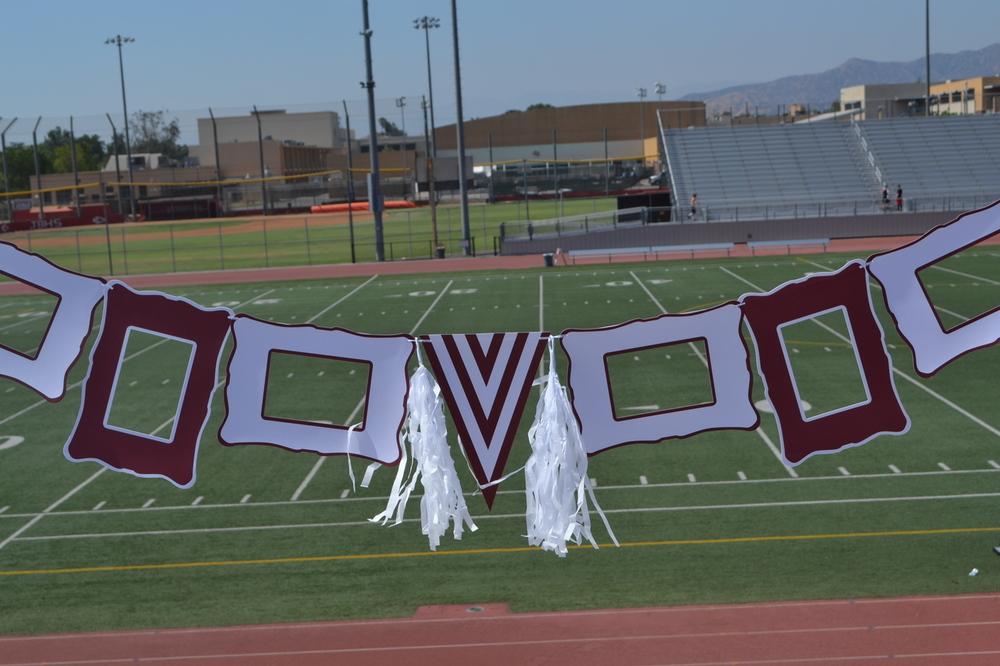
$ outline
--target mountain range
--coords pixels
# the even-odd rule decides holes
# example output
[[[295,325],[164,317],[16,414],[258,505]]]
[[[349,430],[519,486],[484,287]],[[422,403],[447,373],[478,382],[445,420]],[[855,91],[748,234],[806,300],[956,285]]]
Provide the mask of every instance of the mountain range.
[[[752,114],[756,107],[761,114],[776,114],[778,105],[807,104],[815,108],[828,109],[833,101],[839,99],[840,88],[862,84],[897,83],[923,81],[925,73],[925,57],[905,62],[884,62],[852,58],[838,66],[823,72],[783,77],[767,82],[732,86],[716,90],[686,95],[684,100],[704,100],[710,115],[732,109],[736,114],[748,108]],[[980,49],[951,53],[931,54],[931,82],[980,76],[1000,75],[1000,42]]]

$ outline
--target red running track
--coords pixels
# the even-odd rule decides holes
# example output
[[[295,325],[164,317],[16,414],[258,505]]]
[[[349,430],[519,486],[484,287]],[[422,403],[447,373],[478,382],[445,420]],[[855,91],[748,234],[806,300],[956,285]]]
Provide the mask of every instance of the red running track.
[[[503,605],[489,605],[474,613],[465,607],[428,607],[408,619],[250,626],[0,638],[0,665],[133,663],[231,665],[292,665],[335,664],[339,666],[401,664],[472,665],[599,664],[870,664],[891,659],[893,664],[1000,664],[1000,594],[674,607],[553,613],[509,614]]]

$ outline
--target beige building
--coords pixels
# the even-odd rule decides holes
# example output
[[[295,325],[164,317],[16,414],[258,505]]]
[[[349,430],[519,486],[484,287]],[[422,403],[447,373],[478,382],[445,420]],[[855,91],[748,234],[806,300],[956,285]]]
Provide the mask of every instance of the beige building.
[[[931,89],[931,112],[935,114],[942,114],[946,113],[959,115],[990,112],[995,113],[1000,112],[1000,76],[992,77],[979,77],[957,80],[949,80],[942,83],[932,84]]]
[[[856,111],[857,120],[866,120],[924,114],[926,86],[921,82],[914,83],[884,84],[865,84],[842,88],[840,92],[840,105],[843,112]]]
[[[339,114],[331,111],[296,113],[288,113],[284,110],[260,111],[261,135],[265,142],[270,141],[290,146],[322,148],[344,150],[347,142],[347,131],[340,127]],[[258,143],[257,117],[251,113],[245,116],[216,117],[215,124],[220,153],[224,145]],[[190,154],[198,159],[202,166],[215,166],[212,118],[198,118],[198,144],[190,147]],[[220,161],[225,161],[220,154]]]
[[[560,160],[604,160],[606,142],[608,158],[613,160],[636,159],[644,155],[647,161],[655,162],[659,155],[659,131],[656,111],[661,110],[666,126],[671,129],[706,125],[705,103],[694,101],[647,101],[593,104],[543,108],[527,111],[512,111],[496,116],[468,120],[464,123],[466,151],[477,165],[490,163],[490,144],[494,162],[555,159]],[[439,156],[456,156],[456,130],[453,124],[437,128],[435,134]],[[553,142],[557,147],[553,156]]]

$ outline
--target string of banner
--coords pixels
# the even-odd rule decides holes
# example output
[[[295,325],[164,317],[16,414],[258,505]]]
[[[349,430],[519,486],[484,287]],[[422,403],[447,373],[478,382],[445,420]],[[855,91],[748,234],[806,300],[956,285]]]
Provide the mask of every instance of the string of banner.
[[[411,495],[421,483],[420,523],[433,551],[450,529],[455,539],[475,528],[450,451],[444,407],[450,412],[461,451],[489,509],[501,482],[524,471],[528,543],[566,556],[568,543],[596,545],[589,518],[592,506],[617,544],[587,474],[588,457],[619,446],[683,438],[718,429],[756,429],[761,421],[753,403],[750,353],[741,331],[744,323],[753,341],[758,372],[778,426],[782,461],[793,467],[814,455],[835,453],[881,436],[906,434],[911,423],[897,392],[884,332],[872,306],[869,275],[876,279],[898,332],[913,351],[916,371],[926,378],[960,356],[1000,341],[1000,306],[948,330],[939,319],[920,278],[919,272],[1000,232],[1000,201],[931,230],[906,246],[847,263],[835,271],[810,274],[763,293],[751,292],[718,306],[683,314],[668,314],[595,329],[568,329],[557,335],[539,332],[409,335],[371,335],[338,328],[278,324],[160,292],[135,290],[125,284],[71,272],[7,243],[0,243],[0,273],[59,298],[41,346],[33,357],[0,346],[0,375],[24,384],[54,402],[64,397],[68,372],[82,354],[97,306],[103,304],[101,326],[91,350],[78,416],[63,452],[69,461],[93,461],[136,476],[162,478],[184,489],[195,484],[198,449],[208,418],[228,336],[235,341],[225,371],[225,417],[217,436],[224,446],[264,445],[313,454],[357,456],[371,461],[360,485],[367,487],[379,465],[397,465],[386,508],[371,520],[381,524],[401,524]],[[270,361],[273,353],[364,363],[370,366],[363,420],[354,425],[335,425],[265,416]],[[167,434],[158,437],[109,423],[110,406],[117,389],[129,336],[140,331],[191,346],[181,397]],[[830,330],[852,346],[865,389],[866,400],[818,415],[805,416],[782,335],[783,328],[833,312],[842,312],[849,335]],[[711,382],[712,402],[621,417],[616,414],[607,360],[612,355],[690,343],[706,366]],[[507,461],[533,385],[541,388],[528,440],[532,452],[522,468],[507,474]],[[567,388],[559,380],[554,359],[557,339],[568,359]],[[534,375],[548,349],[548,368],[537,381]],[[406,370],[415,352],[418,364],[410,377]]]

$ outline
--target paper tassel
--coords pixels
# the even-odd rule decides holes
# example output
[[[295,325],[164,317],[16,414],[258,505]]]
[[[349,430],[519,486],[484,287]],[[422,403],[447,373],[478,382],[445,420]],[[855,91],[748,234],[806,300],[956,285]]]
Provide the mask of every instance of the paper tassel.
[[[418,481],[422,482],[424,492],[420,504],[422,533],[428,537],[430,549],[435,551],[452,521],[454,538],[460,541],[466,525],[471,532],[478,530],[469,513],[448,445],[446,424],[439,387],[431,374],[424,366],[418,350],[419,365],[411,378],[407,406],[407,418],[403,434],[403,451],[386,509],[370,520],[386,526],[392,520],[395,526],[403,521],[407,503]],[[410,449],[412,464],[407,472],[407,444]]]
[[[568,398],[557,376],[554,349],[554,338],[549,338],[549,370],[547,376],[539,380],[542,388],[534,422],[529,431],[528,437],[532,452],[525,466],[527,537],[530,545],[537,545],[562,557],[567,555],[567,542],[581,544],[585,538],[594,548],[599,548],[592,535],[587,495],[601,518],[614,544],[618,543],[603,512],[596,499],[588,475],[588,461],[581,435]]]

